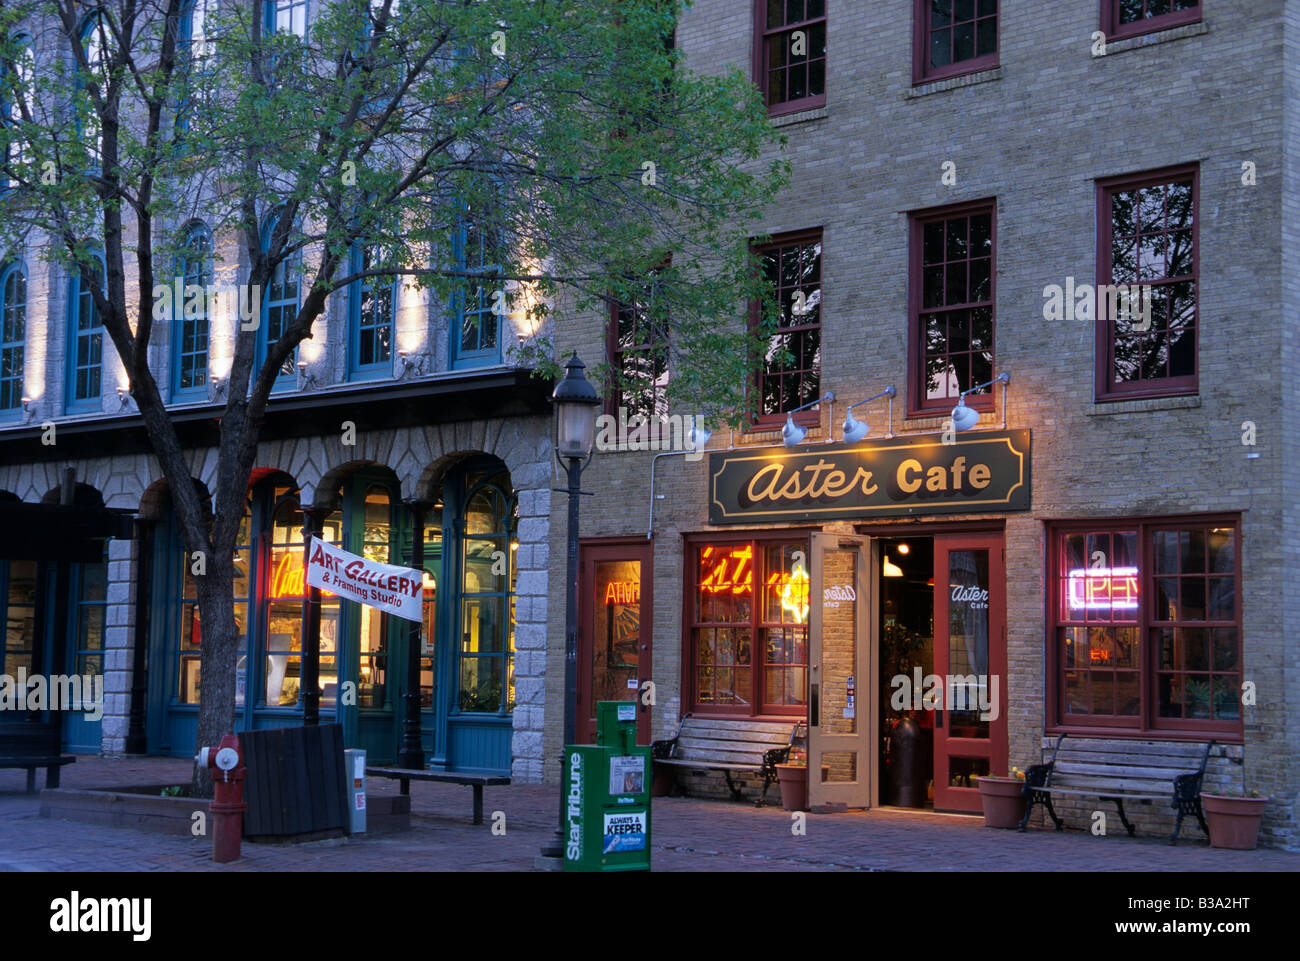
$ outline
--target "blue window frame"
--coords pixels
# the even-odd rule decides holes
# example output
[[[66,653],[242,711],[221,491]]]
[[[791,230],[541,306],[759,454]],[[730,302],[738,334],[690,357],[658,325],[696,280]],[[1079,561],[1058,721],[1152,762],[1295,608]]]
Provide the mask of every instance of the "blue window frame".
[[[291,32],[302,38],[306,38],[307,20],[307,0],[265,0],[264,5],[264,26],[269,31],[280,31]]]
[[[0,268],[0,417],[15,414],[20,409],[23,392],[25,349],[25,328],[27,297],[27,280],[23,264],[14,262]]]
[[[105,19],[106,15],[102,9],[96,8],[83,20],[79,38],[92,78],[99,88],[102,96],[106,95],[108,84],[108,63],[109,53],[108,42],[111,37],[108,24]],[[98,170],[101,162],[101,132],[98,126],[98,118],[90,104],[86,116],[87,124],[78,130],[79,136],[86,142],[90,170]],[[79,79],[79,83],[84,84],[85,79]]]
[[[71,268],[68,298],[68,336],[66,406],[68,410],[99,408],[101,395],[103,330],[100,314],[94,303],[91,291],[83,285],[81,269],[75,265]],[[91,270],[102,290],[105,284],[105,270],[101,256],[95,253]]]
[[[190,0],[182,11],[179,26],[177,53],[177,78],[180,88],[176,111],[175,127],[177,141],[183,140],[189,129],[190,121],[196,107],[204,105],[203,88],[206,82],[205,74],[208,58],[212,55],[214,46],[206,31],[210,0]]]
[[[277,341],[296,317],[300,306],[301,269],[302,265],[301,251],[283,259],[276,268],[268,285],[261,298],[261,319],[257,332],[257,355],[259,368],[265,362],[270,345]],[[289,386],[294,376],[297,357],[296,346],[282,364],[277,376],[277,389]],[[273,232],[280,216],[280,209],[267,215],[262,228],[262,251],[269,251]]]
[[[12,47],[15,51],[15,57],[10,64],[0,63],[0,124],[10,128],[20,123],[22,118],[22,101],[31,106],[31,86],[34,76],[34,57],[31,38],[24,34],[19,34],[11,38]],[[25,163],[28,157],[24,142],[16,138],[7,143],[6,154],[2,159],[7,168],[18,167]],[[0,190],[6,189],[11,183],[6,173],[0,173]]]
[[[501,272],[503,242],[498,230],[467,206],[453,236],[453,251],[457,271],[482,276],[481,280],[476,276],[459,279],[453,288],[451,307],[452,367],[456,369],[495,365],[501,363],[501,315],[494,311],[494,304],[504,302],[495,296],[504,283],[492,276]]]
[[[212,236],[205,224],[196,221],[186,229],[182,248],[176,260],[175,276],[181,280],[182,302],[172,306],[172,369],[171,386],[173,398],[205,396],[208,377],[209,324],[206,289],[212,282]],[[203,297],[191,298],[190,289],[193,285],[204,289]]]
[[[396,278],[380,277],[364,277],[350,284],[349,311],[349,375],[356,377],[378,377],[390,374],[396,297]],[[377,245],[353,244],[350,260],[352,273],[373,269],[382,263],[381,254]]]

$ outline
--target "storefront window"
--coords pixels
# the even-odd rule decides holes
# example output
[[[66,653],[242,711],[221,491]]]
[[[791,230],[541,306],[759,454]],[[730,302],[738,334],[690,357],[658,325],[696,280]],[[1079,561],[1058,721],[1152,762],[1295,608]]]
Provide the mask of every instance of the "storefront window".
[[[515,581],[514,500],[509,495],[509,475],[498,474],[494,476],[470,475],[464,513],[464,532],[461,549],[461,588],[459,674],[459,709],[466,712],[511,713],[514,708],[514,593]]]
[[[176,699],[179,703],[197,705],[200,697],[200,661],[201,629],[195,576],[191,557],[182,545],[178,529],[172,531],[174,556],[178,561],[181,574],[179,580],[181,589],[177,605],[180,622],[177,634],[179,651]],[[249,573],[252,560],[251,529],[251,504],[246,504],[245,514],[241,521],[234,556],[233,595],[236,629],[240,636],[236,666],[235,702],[237,707],[244,706],[248,683],[247,644],[249,588]]]
[[[35,561],[16,561],[0,561],[0,583],[6,588],[0,600],[3,605],[3,620],[0,624],[3,635],[0,639],[0,673],[15,677],[20,669],[32,670],[32,658],[34,649],[37,565]]]
[[[368,605],[357,605],[360,609],[360,664],[358,690],[358,705],[363,708],[379,709],[385,707],[387,702],[388,614]],[[364,502],[362,555],[368,560],[386,564],[390,562],[389,548],[391,523],[390,496],[384,487],[375,485],[368,488]]]
[[[694,545],[696,581],[692,649],[696,705],[699,710],[719,709],[732,713],[798,713],[806,702],[808,587],[807,540],[713,543]],[[754,672],[754,644],[756,640],[762,657],[761,670]],[[762,594],[755,605],[754,583],[762,584]]]
[[[1059,718],[1061,723],[1146,729],[1232,729],[1240,725],[1240,619],[1238,595],[1237,526],[1235,520],[1167,526],[1143,523],[1057,530],[1055,537],[1055,595]]]
[[[424,533],[422,656],[420,663],[420,688],[421,706],[423,710],[432,710],[436,675],[437,582],[441,572],[442,517],[440,509],[436,509],[425,522]]]
[[[78,564],[76,578],[77,590],[74,662],[71,666],[75,673],[82,676],[103,674],[103,656],[107,606],[107,554],[105,546],[105,553],[99,562]]]

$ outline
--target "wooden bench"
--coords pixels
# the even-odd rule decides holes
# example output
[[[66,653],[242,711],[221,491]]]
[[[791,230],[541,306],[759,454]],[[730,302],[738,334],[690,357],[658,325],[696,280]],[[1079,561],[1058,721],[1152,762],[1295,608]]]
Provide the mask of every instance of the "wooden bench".
[[[399,780],[401,795],[409,795],[410,781],[417,781],[451,783],[471,786],[473,790],[473,824],[478,825],[483,823],[483,787],[509,785],[512,779],[508,776],[436,771],[390,767],[374,767],[366,766],[366,775]]]
[[[36,768],[46,767],[45,787],[50,788],[59,788],[61,766],[75,762],[75,756],[60,754],[61,740],[61,731],[58,723],[19,721],[0,723],[0,768],[26,768],[26,793],[36,793]]]
[[[1184,816],[1194,814],[1203,832],[1208,832],[1201,806],[1201,786],[1213,740],[1204,746],[1193,743],[1149,743],[1076,737],[1066,743],[1067,734],[1062,734],[1057,740],[1049,762],[1030,766],[1026,772],[1025,795],[1028,803],[1018,829],[1024,832],[1035,803],[1044,805],[1059,831],[1064,827],[1052,805],[1052,796],[1088,796],[1115,802],[1119,816],[1130,837],[1134,836],[1135,828],[1127,819],[1124,808],[1125,800],[1170,801],[1177,814],[1175,828],[1169,844],[1176,844]]]
[[[733,771],[763,777],[763,790],[755,806],[763,805],[769,787],[777,778],[776,764],[785,762],[803,722],[714,719],[697,718],[687,713],[682,719],[675,738],[652,742],[652,756],[654,765],[694,769],[723,771],[732,800],[742,800],[741,786],[733,782]]]

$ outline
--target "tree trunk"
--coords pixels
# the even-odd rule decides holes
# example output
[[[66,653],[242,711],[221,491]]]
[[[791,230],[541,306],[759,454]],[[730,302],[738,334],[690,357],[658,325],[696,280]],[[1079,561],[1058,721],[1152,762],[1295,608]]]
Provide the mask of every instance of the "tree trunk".
[[[199,709],[196,750],[205,746],[216,747],[223,736],[234,732],[236,662],[239,651],[240,631],[235,619],[233,595],[233,562],[231,552],[210,557],[206,574],[195,576],[200,614],[201,693]],[[212,797],[212,782],[208,771],[196,767],[192,787],[195,797]]]

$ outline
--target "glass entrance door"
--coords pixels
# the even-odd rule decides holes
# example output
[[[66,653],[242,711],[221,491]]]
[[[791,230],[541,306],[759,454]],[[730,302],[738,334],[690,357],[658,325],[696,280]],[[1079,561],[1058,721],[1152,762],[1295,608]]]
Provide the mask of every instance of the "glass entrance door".
[[[981,775],[1007,775],[1005,591],[1003,540],[1002,535],[962,535],[936,536],[934,556],[935,609],[934,668],[942,692],[935,709],[934,758],[934,805],[937,810],[980,812],[981,808],[977,779]]]
[[[584,544],[582,548],[578,664],[577,737],[580,743],[595,743],[596,705],[599,701],[638,701],[638,743],[649,744],[651,709],[642,695],[642,684],[651,677],[652,637],[650,619],[653,601],[650,588],[652,553],[648,543],[626,545]]]
[[[842,807],[869,808],[875,795],[876,766],[872,763],[877,731],[874,676],[870,669],[869,617],[871,584],[869,580],[870,540],[864,537],[814,533],[811,539],[808,729],[809,809],[816,811]]]

